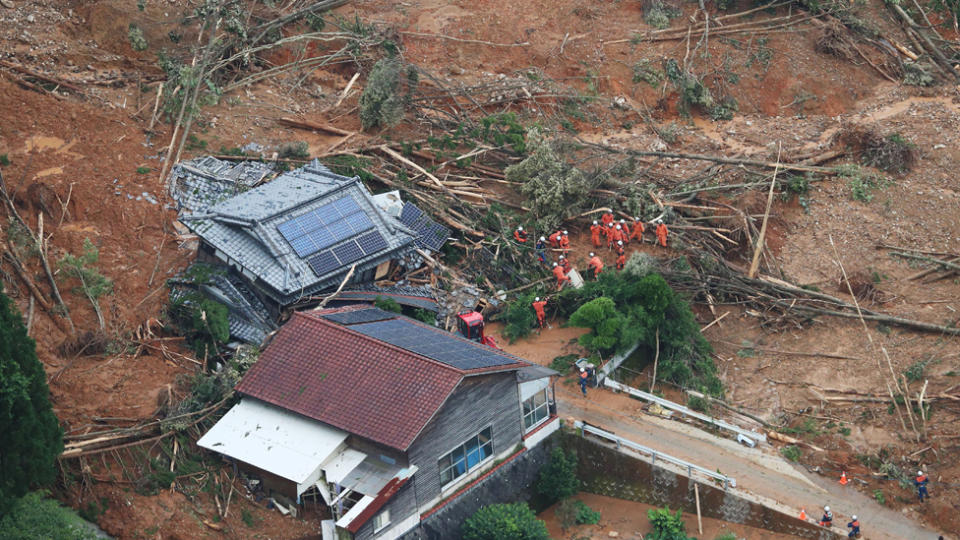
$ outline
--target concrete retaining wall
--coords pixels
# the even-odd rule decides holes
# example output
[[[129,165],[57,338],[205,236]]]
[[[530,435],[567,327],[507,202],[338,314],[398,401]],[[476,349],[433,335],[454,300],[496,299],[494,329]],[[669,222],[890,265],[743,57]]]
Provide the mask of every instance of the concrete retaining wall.
[[[666,469],[652,466],[649,462],[630,455],[595,440],[568,434],[564,436],[563,446],[576,451],[578,458],[578,469],[583,491],[659,506],[669,506],[672,510],[681,509],[685,513],[696,513],[694,486],[695,481]],[[741,496],[733,489],[725,491],[720,487],[697,482],[699,486],[701,512],[704,516],[816,540],[832,540],[840,537],[830,531],[751,501]]]

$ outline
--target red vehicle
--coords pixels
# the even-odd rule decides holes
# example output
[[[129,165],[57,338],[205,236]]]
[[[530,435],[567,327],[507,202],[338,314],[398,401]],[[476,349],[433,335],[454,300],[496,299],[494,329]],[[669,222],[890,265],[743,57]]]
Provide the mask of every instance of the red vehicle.
[[[458,314],[458,325],[460,333],[466,338],[497,349],[500,349],[493,338],[484,334],[484,320],[481,313],[474,311],[470,311]]]

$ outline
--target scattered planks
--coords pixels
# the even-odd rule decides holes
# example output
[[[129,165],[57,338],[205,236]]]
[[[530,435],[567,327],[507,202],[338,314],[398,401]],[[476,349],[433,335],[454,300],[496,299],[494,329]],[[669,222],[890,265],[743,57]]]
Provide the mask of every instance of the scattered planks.
[[[0,60],[0,66],[13,70],[33,79],[55,85],[54,90],[62,88],[75,93],[81,96],[85,96],[84,91],[79,87],[71,83],[36,72],[18,64],[4,60]],[[42,93],[48,93],[60,99],[63,97],[48,89],[25,80],[18,78],[18,82],[25,83],[24,86]]]

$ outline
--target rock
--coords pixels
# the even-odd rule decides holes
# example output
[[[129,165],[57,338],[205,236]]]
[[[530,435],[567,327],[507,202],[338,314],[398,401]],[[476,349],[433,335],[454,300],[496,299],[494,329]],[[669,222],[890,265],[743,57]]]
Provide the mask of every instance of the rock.
[[[616,531],[609,531],[608,536],[608,537],[613,538],[617,538],[619,537],[619,533]]]
[[[26,21],[29,23],[33,23],[35,20],[35,18],[33,14],[31,14],[26,17]]]

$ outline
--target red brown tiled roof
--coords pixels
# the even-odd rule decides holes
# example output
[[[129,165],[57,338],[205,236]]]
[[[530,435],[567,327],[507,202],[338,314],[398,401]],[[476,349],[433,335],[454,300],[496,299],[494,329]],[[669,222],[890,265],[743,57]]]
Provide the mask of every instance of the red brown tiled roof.
[[[322,422],[362,437],[402,451],[406,450],[463,378],[480,370],[463,371],[367,336],[325,319],[318,313],[297,313],[285,324],[235,389],[241,393]],[[514,366],[500,366],[497,371],[522,367],[518,364]]]

